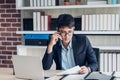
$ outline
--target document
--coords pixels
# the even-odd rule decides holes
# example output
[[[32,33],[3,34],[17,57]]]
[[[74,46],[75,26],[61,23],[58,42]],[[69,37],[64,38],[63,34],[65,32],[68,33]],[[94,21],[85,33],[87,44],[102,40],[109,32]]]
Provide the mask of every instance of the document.
[[[51,77],[47,79],[44,80],[59,80],[64,76],[54,76],[52,77]]]
[[[75,67],[68,69],[59,73],[56,74],[59,75],[65,75],[74,74],[78,74],[78,73],[81,68],[79,66],[75,66]]]
[[[120,72],[115,72],[113,75],[114,77],[119,78],[120,78]]]
[[[73,75],[69,75],[61,79],[64,80],[84,80],[84,77],[88,74],[77,74]]]

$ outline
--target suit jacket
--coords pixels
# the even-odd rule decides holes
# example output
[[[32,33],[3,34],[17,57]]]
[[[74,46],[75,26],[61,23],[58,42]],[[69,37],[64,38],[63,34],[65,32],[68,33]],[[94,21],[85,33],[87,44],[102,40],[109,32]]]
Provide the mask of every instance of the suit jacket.
[[[90,67],[91,71],[93,71],[97,70],[98,66],[98,65],[95,53],[92,47],[91,46],[91,45],[87,37],[83,35],[73,34],[72,40],[73,54],[75,62],[75,65],[84,66]],[[42,61],[43,65],[43,69],[46,70],[50,69],[51,65],[52,65],[53,61],[54,60],[56,64],[56,68],[57,70],[61,70],[62,68],[61,52],[62,48],[59,40],[54,46],[52,51],[51,54],[48,54],[46,49],[46,51]]]

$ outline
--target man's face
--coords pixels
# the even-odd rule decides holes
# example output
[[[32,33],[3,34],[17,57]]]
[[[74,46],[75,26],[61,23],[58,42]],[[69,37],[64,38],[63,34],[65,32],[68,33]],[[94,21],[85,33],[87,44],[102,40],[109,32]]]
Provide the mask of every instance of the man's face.
[[[59,29],[60,33],[60,34],[62,38],[63,43],[68,44],[72,38],[74,30],[75,27],[70,28],[66,26],[64,27],[63,27]]]

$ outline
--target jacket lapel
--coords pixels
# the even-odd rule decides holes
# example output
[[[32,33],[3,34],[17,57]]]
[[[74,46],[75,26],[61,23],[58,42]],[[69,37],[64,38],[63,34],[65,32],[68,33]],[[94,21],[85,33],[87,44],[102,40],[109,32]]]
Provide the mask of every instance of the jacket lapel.
[[[78,43],[77,43],[75,38],[73,35],[72,42],[73,53],[76,66],[78,64],[77,61],[77,57],[78,47]]]

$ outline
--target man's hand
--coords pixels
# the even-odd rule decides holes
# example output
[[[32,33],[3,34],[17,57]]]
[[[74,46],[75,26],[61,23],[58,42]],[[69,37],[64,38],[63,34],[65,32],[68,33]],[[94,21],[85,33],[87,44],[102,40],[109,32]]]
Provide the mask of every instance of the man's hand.
[[[59,32],[55,32],[51,37],[50,43],[49,43],[47,52],[49,53],[53,52],[52,51],[53,46],[57,43],[58,39],[61,39],[62,40],[61,36]]]
[[[58,39],[62,39],[60,33],[59,32],[55,32],[51,37],[50,44],[51,45],[53,46],[57,43]]]
[[[89,68],[85,66],[81,66],[80,68],[81,68],[79,71],[80,75],[81,74],[89,73],[90,72]]]

